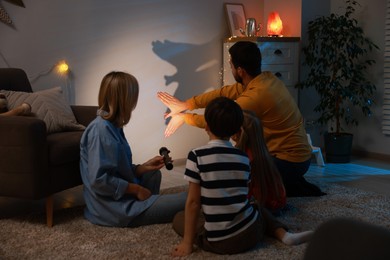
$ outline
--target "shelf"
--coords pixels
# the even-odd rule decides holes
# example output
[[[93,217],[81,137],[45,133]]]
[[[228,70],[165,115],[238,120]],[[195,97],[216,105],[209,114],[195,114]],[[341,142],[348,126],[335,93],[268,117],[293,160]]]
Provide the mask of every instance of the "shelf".
[[[223,42],[232,42],[245,41],[264,42],[298,42],[300,41],[300,37],[272,37],[262,36],[258,36],[256,37],[230,37],[224,40],[226,41]]]

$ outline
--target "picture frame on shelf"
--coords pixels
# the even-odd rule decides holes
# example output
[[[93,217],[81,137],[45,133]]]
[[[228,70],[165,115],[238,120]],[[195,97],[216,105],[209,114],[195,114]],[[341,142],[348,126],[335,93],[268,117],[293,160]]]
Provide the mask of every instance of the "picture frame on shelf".
[[[226,3],[225,6],[225,11],[229,27],[230,33],[232,37],[238,37],[243,36],[240,30],[240,28],[244,30],[245,30],[245,26],[246,18],[244,8],[245,7],[241,4],[236,4]]]

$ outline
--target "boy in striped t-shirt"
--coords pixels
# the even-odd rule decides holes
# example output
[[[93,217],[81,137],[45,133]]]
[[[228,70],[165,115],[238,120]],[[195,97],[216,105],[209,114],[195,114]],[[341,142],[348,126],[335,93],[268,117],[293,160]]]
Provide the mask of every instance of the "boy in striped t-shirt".
[[[311,231],[294,234],[287,232],[285,225],[279,222],[267,211],[262,208],[259,212],[258,207],[251,205],[247,198],[248,192],[248,183],[250,179],[250,162],[248,156],[240,150],[234,147],[230,141],[231,136],[239,131],[243,122],[243,113],[239,105],[232,100],[224,97],[218,97],[208,104],[205,111],[206,129],[210,139],[207,145],[194,149],[189,152],[186,165],[185,177],[189,182],[189,189],[184,213],[180,212],[176,215],[173,224],[175,231],[184,238],[174,249],[171,255],[178,256],[183,256],[191,254],[193,250],[193,243],[205,250],[220,254],[233,254],[247,251],[263,239],[265,233],[275,237],[287,244],[299,244],[307,241],[311,235]]]

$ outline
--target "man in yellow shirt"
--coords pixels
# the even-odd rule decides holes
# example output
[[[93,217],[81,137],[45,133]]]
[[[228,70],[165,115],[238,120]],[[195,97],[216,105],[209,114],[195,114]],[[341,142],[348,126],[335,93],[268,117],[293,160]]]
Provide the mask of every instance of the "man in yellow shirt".
[[[285,185],[287,196],[319,196],[324,195],[318,187],[306,181],[303,177],[310,165],[311,157],[311,147],[308,142],[302,116],[296,103],[283,82],[270,72],[261,72],[261,53],[255,42],[239,41],[232,46],[229,50],[232,73],[237,83],[225,86],[219,89],[195,96],[185,101],[181,101],[166,92],[159,92],[158,97],[171,111],[164,116],[171,119],[165,131],[165,137],[171,136],[183,123],[204,128],[205,124],[204,116],[186,112],[200,108],[205,108],[210,101],[219,96],[224,96],[235,100],[243,110],[253,111],[262,122],[265,140],[269,151],[283,179]]]

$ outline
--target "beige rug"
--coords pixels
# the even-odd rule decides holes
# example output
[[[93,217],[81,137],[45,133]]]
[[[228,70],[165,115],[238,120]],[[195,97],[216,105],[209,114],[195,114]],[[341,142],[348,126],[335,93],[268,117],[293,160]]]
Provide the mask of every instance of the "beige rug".
[[[171,259],[169,252],[180,240],[169,224],[155,225],[138,228],[111,228],[92,225],[83,218],[82,207],[55,211],[56,225],[50,229],[45,226],[45,215],[37,213],[6,219],[0,219],[0,259],[4,260],[13,259]],[[288,200],[290,207],[279,219],[284,222],[294,231],[314,229],[325,221],[335,217],[353,217],[368,222],[390,228],[390,199],[382,195],[334,184],[323,184],[315,183],[323,190],[329,194],[321,197],[293,198]],[[198,250],[191,255],[188,259],[202,259],[206,258],[225,259],[302,259],[307,244],[296,246],[287,246],[269,237],[264,243],[258,245],[255,249],[242,254],[230,256],[222,256]]]

